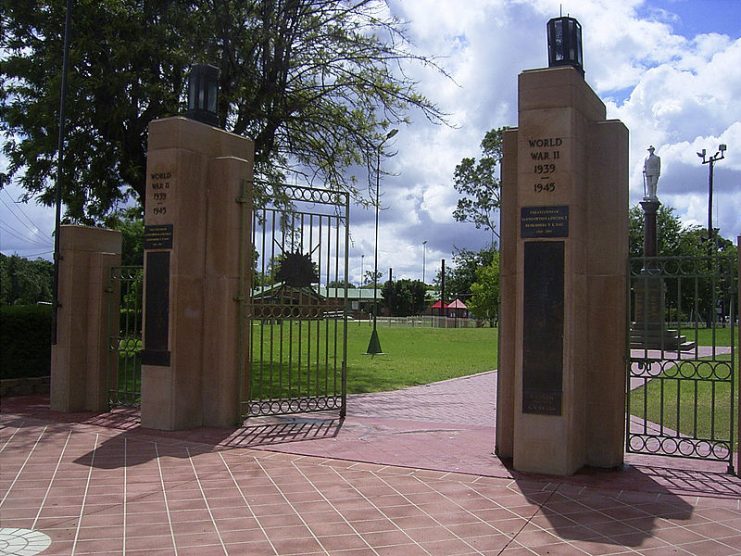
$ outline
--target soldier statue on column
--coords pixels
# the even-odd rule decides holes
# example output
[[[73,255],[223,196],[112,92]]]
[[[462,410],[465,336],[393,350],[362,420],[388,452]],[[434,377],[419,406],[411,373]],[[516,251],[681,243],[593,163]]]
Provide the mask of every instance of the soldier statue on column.
[[[644,200],[651,201],[658,201],[657,190],[658,181],[661,171],[661,161],[660,157],[654,154],[655,148],[651,145],[647,150],[650,152],[649,156],[645,159],[644,166]]]

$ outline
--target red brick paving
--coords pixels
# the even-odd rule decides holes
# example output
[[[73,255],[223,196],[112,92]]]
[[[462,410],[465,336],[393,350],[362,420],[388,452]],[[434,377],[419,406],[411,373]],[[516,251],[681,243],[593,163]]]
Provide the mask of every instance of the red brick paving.
[[[540,477],[513,472],[493,455],[494,374],[489,374],[379,395],[351,397],[347,419],[342,423],[332,415],[256,420],[237,430],[202,429],[168,434],[140,428],[136,412],[116,411],[101,415],[83,414],[65,415],[48,411],[48,402],[40,398],[4,398],[0,420],[0,527],[37,530],[51,537],[52,545],[42,554],[335,554],[339,555],[566,554],[741,554],[741,480],[708,466],[689,466],[677,460],[636,459],[622,471],[587,470],[569,478]]]

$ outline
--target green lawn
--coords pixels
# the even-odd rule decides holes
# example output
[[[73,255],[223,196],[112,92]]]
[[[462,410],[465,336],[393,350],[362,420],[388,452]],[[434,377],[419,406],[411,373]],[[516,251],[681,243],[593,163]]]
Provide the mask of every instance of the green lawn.
[[[348,367],[347,392],[351,394],[394,390],[492,370],[497,366],[497,328],[378,328],[383,354],[374,356],[365,355],[372,329],[367,323],[351,322],[348,326]],[[304,323],[300,326],[252,326],[253,367],[252,378],[253,397],[261,399],[280,397],[299,397],[309,395],[322,395],[327,391],[340,392],[339,356],[336,367],[334,359],[335,346],[341,355],[342,326],[335,328],[333,323],[313,321],[311,325]],[[138,397],[127,393],[140,391],[141,341],[122,340],[119,355],[118,389],[121,397],[130,402]],[[330,358],[324,357],[328,350]]]
[[[372,332],[369,326],[351,324],[348,329],[348,393],[358,393],[394,390],[409,386],[429,383],[496,369],[497,359],[497,329],[487,328],[446,329],[434,328],[379,328],[378,332],[381,345],[385,355],[372,356],[364,355]]]
[[[418,385],[495,369],[497,357],[497,330],[489,328],[451,329],[427,328],[377,328],[383,353],[375,356],[365,355],[371,334],[371,327],[366,323],[350,322],[348,326],[347,372],[347,392],[351,394],[393,390],[413,385]],[[339,392],[342,326],[331,321],[317,321],[300,323],[284,321],[283,325],[262,326],[256,323],[252,328],[252,398],[259,399],[282,397],[289,398],[324,395],[328,392]]]
[[[714,329],[698,328],[697,333],[697,341],[698,345],[705,346],[715,345],[718,346],[731,346],[731,329],[727,327],[725,328],[717,328],[713,331]],[[688,340],[695,341],[695,332],[694,328],[682,329],[681,333],[686,336]],[[734,327],[734,345],[738,345],[738,329]],[[713,342],[713,332],[715,335],[715,342]]]

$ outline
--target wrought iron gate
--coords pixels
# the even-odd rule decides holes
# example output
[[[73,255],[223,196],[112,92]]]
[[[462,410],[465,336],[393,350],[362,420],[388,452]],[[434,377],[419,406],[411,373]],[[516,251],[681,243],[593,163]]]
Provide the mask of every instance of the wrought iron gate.
[[[107,291],[109,295],[108,320],[108,399],[110,407],[121,406],[136,407],[140,405],[141,393],[142,312],[143,266],[112,267]]]
[[[242,336],[249,350],[248,367],[243,374],[242,413],[244,417],[336,410],[344,417],[346,400],[347,304],[349,197],[346,193],[298,186],[286,185],[268,195],[274,203],[254,211],[252,221],[252,284],[241,323],[246,329]]]
[[[629,300],[631,317],[630,346],[627,356],[626,452],[727,462],[731,473],[733,452],[737,448],[733,424],[737,422],[735,405],[738,364],[735,342],[738,313],[738,278],[735,257],[708,256],[704,257],[664,257],[631,259]]]

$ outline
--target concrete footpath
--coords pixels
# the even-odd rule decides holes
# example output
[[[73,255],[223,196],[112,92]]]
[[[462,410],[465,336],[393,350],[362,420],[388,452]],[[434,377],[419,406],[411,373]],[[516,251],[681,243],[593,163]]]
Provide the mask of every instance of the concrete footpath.
[[[240,429],[207,429],[170,433],[141,429],[137,412],[119,410],[101,414],[61,414],[50,411],[46,397],[3,398],[0,419],[0,554],[65,554],[336,554],[340,555],[489,554],[696,554],[741,555],[741,480],[725,473],[725,466],[655,458],[628,458],[624,469],[615,471],[587,470],[567,479],[515,473],[494,456],[495,373],[484,374],[388,393],[349,397],[347,419],[327,414],[250,420]]]

